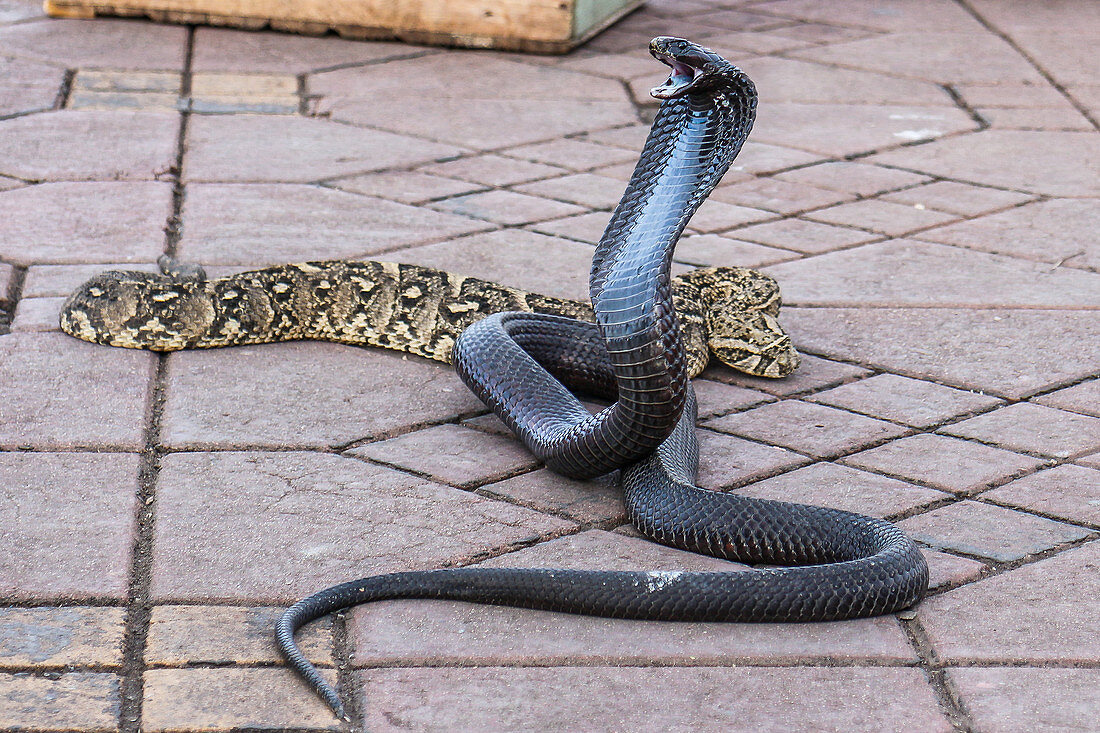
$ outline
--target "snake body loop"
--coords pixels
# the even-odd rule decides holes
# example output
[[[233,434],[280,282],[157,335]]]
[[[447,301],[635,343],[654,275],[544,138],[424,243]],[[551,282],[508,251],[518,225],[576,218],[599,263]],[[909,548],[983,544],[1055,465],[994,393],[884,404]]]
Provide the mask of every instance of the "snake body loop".
[[[724,174],[751,129],[756,105],[755,89],[745,74],[709,50],[679,39],[657,38],[650,52],[673,69],[670,79],[653,94],[664,99],[636,169],[593,257],[590,288],[596,324],[531,313],[500,313],[469,326],[455,344],[454,363],[461,377],[551,469],[581,479],[620,469],[628,513],[637,528],[654,541],[723,558],[779,566],[739,572],[645,572],[466,568],[378,575],[326,589],[292,606],[277,624],[276,641],[287,660],[339,713],[341,700],[294,645],[293,634],[301,625],[332,611],[369,601],[397,598],[439,598],[636,619],[735,621],[820,621],[889,613],[916,603],[927,587],[927,566],[917,547],[893,524],[848,512],[708,491],[693,485],[699,455],[695,432],[696,405],[670,295],[670,267],[673,248],[690,217]],[[613,401],[611,406],[592,416],[570,390],[587,392]]]

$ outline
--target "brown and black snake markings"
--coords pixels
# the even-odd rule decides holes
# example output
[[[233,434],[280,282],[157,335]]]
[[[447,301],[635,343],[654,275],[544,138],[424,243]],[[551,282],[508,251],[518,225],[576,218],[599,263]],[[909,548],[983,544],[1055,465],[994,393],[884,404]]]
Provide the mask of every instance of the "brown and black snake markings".
[[[70,299],[61,324],[72,335],[113,345],[166,349],[300,338],[320,338],[403,349],[453,362],[461,377],[548,467],[580,479],[620,470],[628,514],[636,527],[653,541],[764,567],[742,572],[592,571],[469,567],[371,576],[323,590],[291,607],[277,623],[276,640],[283,655],[339,715],[342,701],[298,650],[292,635],[305,623],[342,608],[387,598],[437,598],[635,619],[714,621],[822,621],[891,613],[915,604],[926,590],[928,569],[918,548],[891,523],[847,512],[704,490],[693,485],[698,460],[695,395],[688,378],[700,368],[700,343],[728,340],[729,358],[743,367],[776,376],[792,368],[797,358],[775,320],[779,291],[739,270],[751,287],[731,286],[735,335],[705,333],[711,319],[698,306],[678,320],[675,309],[691,299],[683,293],[713,286],[714,273],[699,275],[700,283],[676,286],[670,276],[672,251],[688,220],[725,173],[751,129],[756,109],[756,89],[743,72],[712,52],[682,39],[656,38],[650,53],[673,70],[668,80],[652,92],[663,101],[632,178],[595,252],[590,281],[591,311],[575,304],[562,308],[493,285],[394,265],[314,263],[207,281],[198,273],[174,277],[111,273],[92,280]],[[593,416],[571,392],[600,395],[612,404]],[[466,322],[469,311],[494,314]],[[388,271],[382,280],[368,272]]]

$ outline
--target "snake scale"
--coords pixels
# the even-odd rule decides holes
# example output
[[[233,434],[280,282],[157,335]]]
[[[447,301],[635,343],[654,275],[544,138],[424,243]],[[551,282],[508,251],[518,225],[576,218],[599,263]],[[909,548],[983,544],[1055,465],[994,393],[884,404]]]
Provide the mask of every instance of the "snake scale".
[[[669,80],[652,91],[662,102],[632,178],[594,254],[590,276],[593,323],[532,308],[491,314],[462,329],[449,355],[461,377],[549,468],[573,477],[591,477],[619,469],[629,518],[644,535],[661,544],[768,567],[736,572],[594,571],[469,567],[371,576],[323,590],[290,607],[276,625],[276,642],[290,666],[300,673],[338,714],[344,714],[340,698],[297,648],[293,636],[299,627],[330,612],[368,601],[401,598],[437,598],[636,619],[716,621],[821,621],[890,613],[915,604],[926,590],[928,569],[915,543],[889,522],[842,511],[704,490],[693,485],[698,460],[695,395],[688,378],[694,369],[674,307],[670,257],[687,221],[725,173],[751,129],[756,110],[756,89],[744,73],[713,52],[681,39],[656,38],[650,53],[672,69]],[[595,393],[612,403],[596,415],[589,412],[571,392]],[[81,306],[67,310],[69,333],[89,337]],[[231,335],[245,324],[223,322],[216,330]],[[143,329],[177,327],[148,318]],[[172,301],[177,291],[170,288],[159,296]],[[101,305],[104,282],[93,286]]]

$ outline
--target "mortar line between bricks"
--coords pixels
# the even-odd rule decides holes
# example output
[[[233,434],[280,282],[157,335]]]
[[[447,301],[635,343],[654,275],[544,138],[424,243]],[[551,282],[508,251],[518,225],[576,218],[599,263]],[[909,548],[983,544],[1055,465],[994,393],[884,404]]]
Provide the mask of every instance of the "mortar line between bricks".
[[[22,297],[22,293],[28,268],[26,266],[12,265],[8,285],[7,293],[1,294],[0,301],[4,305],[0,310],[0,334],[8,333],[17,307]]]
[[[912,619],[899,617],[899,622],[919,660],[919,665],[926,675],[926,680],[932,689],[941,711],[958,733],[969,733],[974,730],[974,724],[962,702],[960,695],[944,669],[932,643],[918,619],[914,615]]]

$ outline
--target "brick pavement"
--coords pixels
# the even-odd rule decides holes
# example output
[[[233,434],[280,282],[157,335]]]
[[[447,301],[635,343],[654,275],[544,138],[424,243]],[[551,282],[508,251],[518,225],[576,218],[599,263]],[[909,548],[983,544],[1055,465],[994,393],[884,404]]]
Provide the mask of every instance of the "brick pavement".
[[[298,595],[360,573],[474,564],[666,569],[736,566],[648,544],[630,530],[613,484],[564,480],[539,467],[443,366],[397,355],[310,342],[161,356],[95,347],[56,332],[61,297],[90,274],[117,265],[147,269],[166,250],[225,272],[290,259],[375,256],[444,267],[563,296],[583,297],[589,256],[647,131],[660,70],[644,53],[650,35],[684,34],[735,58],[760,85],[760,116],[749,144],[683,240],[677,265],[759,265],[782,282],[783,320],[806,357],[799,373],[776,383],[711,367],[699,382],[703,486],[853,509],[896,520],[926,546],[934,589],[913,614],[832,624],[766,625],[639,623],[427,601],[383,603],[318,623],[303,633],[303,648],[339,683],[349,708],[369,730],[1095,730],[1100,684],[1100,317],[1100,85],[1094,72],[1100,22],[1096,4],[981,0],[656,0],[569,56],[550,58],[112,20],[48,21],[33,0],[0,0],[0,544],[0,728],[26,730],[335,730],[339,724],[279,663],[269,640],[271,617]]]

